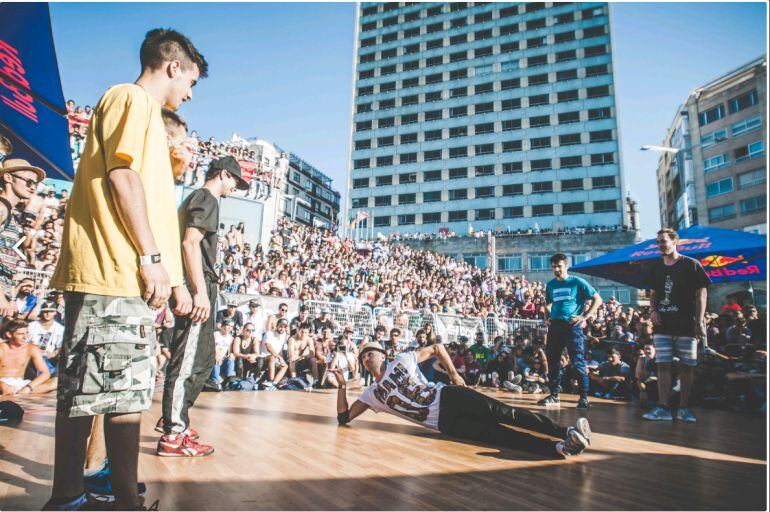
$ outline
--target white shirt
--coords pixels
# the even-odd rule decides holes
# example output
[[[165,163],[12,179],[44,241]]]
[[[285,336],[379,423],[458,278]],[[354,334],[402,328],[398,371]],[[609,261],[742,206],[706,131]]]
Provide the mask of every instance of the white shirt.
[[[440,396],[444,383],[429,384],[419,370],[417,363],[417,352],[406,352],[396,356],[394,360],[387,365],[383,377],[368,387],[358,399],[366,404],[376,413],[382,411],[387,412],[432,429],[438,430]]]
[[[45,352],[53,352],[59,349],[62,345],[64,330],[64,326],[55,321],[52,324],[48,329],[44,328],[38,320],[30,323],[28,328],[29,336],[29,341],[39,347]]]
[[[223,335],[218,331],[214,333],[215,347],[224,353],[226,356],[231,350],[233,338],[231,334]]]
[[[254,327],[253,336],[259,339],[263,336],[265,324],[265,320],[263,312],[259,309],[253,315],[245,311],[243,315],[244,319],[244,325],[247,323],[251,323]]]
[[[260,346],[260,357],[266,357],[272,354],[267,350],[267,345],[271,346],[276,354],[281,355],[282,352],[287,342],[288,336],[285,332],[279,335],[274,331],[269,331],[265,333]]]

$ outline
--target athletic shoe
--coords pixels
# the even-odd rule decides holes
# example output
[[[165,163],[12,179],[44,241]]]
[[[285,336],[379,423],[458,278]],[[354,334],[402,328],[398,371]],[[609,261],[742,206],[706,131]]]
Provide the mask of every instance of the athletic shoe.
[[[111,492],[111,486],[109,462],[105,460],[105,466],[99,471],[90,475],[84,475],[83,479],[84,485],[84,490],[92,494],[106,494]]]
[[[198,431],[189,426],[185,433],[189,436],[191,440],[196,440],[200,438]],[[157,423],[154,429],[157,432],[164,434],[164,425],[163,418],[160,418]]]
[[[88,491],[92,499],[101,503],[114,503],[116,500],[114,494],[110,492],[104,493],[94,492]],[[145,483],[139,482],[137,485],[137,492],[140,497],[144,497],[146,494],[147,488]]]
[[[502,385],[503,388],[507,390],[519,393],[523,392],[523,388],[519,385],[514,382],[510,381],[504,381]]]
[[[682,421],[686,423],[696,423],[696,418],[692,412],[687,408],[679,408],[676,417],[678,421]]]
[[[592,432],[588,420],[582,417],[577,420],[576,424],[575,429],[585,440],[588,447],[591,443],[591,438]]]
[[[77,511],[84,510],[91,511],[114,510],[114,504],[94,499],[89,493],[84,493],[65,502],[50,500],[42,507],[42,511]]]
[[[588,399],[585,397],[581,397],[578,402],[576,408],[578,410],[587,411],[590,409],[590,405]]]
[[[558,395],[550,394],[550,395],[538,401],[537,404],[538,405],[549,407],[560,407],[560,399]]]
[[[556,451],[565,458],[578,455],[584,451],[588,445],[587,441],[575,428],[570,427],[567,432],[567,438],[556,445]]]
[[[203,390],[208,391],[210,391],[221,392],[222,390],[221,384],[217,382],[212,379],[207,379],[204,384],[203,386]]]
[[[182,434],[163,435],[157,444],[156,455],[166,457],[195,457],[208,456],[214,452],[214,448],[210,446],[202,444],[192,440],[188,435]]]
[[[276,385],[271,381],[267,380],[262,383],[263,390],[268,391],[274,391],[278,389]]]
[[[651,411],[643,415],[643,419],[654,421],[673,421],[673,419],[670,410],[659,406]]]

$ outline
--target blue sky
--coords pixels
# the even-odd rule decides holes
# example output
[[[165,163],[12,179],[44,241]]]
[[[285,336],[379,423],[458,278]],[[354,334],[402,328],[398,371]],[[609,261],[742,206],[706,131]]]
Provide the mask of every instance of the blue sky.
[[[194,89],[194,101],[182,107],[181,113],[201,135],[227,139],[234,131],[245,137],[258,136],[290,149],[334,179],[335,185],[343,194],[349,151],[355,12],[353,3],[214,4],[196,3],[156,4],[105,4],[51,3],[51,16],[65,97],[82,104],[94,104],[109,85],[134,81],[139,72],[138,51],[145,32],[155,27],[173,27],[189,36],[209,61],[211,74]],[[612,25],[622,151],[627,186],[640,204],[643,236],[652,236],[659,225],[655,176],[657,154],[638,151],[640,145],[661,142],[679,104],[692,89],[766,52],[765,3],[612,3]]]

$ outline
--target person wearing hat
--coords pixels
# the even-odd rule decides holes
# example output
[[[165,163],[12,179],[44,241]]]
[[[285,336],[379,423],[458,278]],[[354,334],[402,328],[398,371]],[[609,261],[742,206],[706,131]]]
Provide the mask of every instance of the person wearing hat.
[[[161,456],[184,457],[207,455],[213,452],[214,448],[191,440],[189,412],[202,389],[215,362],[215,343],[214,320],[211,310],[215,306],[218,293],[218,276],[216,270],[219,216],[219,200],[237,190],[248,186],[241,176],[241,168],[233,157],[226,156],[212,161],[206,174],[205,184],[188,196],[179,208],[180,228],[182,232],[182,252],[186,282],[192,299],[192,310],[190,314],[176,317],[170,348],[171,356],[169,360],[163,393],[162,418],[158,425],[164,432],[158,443],[156,453]],[[236,303],[228,304],[226,318],[234,321],[235,333],[239,332],[243,324],[242,314],[235,309]],[[217,319],[220,325],[223,319]]]
[[[330,309],[327,307],[322,307],[320,310],[320,315],[313,320],[313,329],[315,334],[320,334],[324,328],[328,327],[335,331],[336,327],[334,320],[330,316]]]
[[[236,333],[240,331],[245,322],[244,320],[243,313],[237,309],[238,305],[238,300],[231,298],[227,300],[226,308],[219,310],[216,315],[215,328],[218,329],[222,322],[229,319],[234,323],[234,329]]]
[[[374,381],[349,408],[346,393],[346,382],[341,369],[331,371],[339,386],[337,404],[337,416],[339,425],[346,425],[370,408],[376,413],[385,412],[456,438],[485,442],[496,446],[524,450],[550,456],[568,457],[580,454],[590,443],[591,430],[585,418],[579,418],[575,427],[567,427],[556,423],[546,416],[510,406],[467,387],[452,363],[448,353],[441,343],[413,351],[398,354],[393,361],[388,361],[383,347],[378,342],[366,342],[359,348],[362,365],[374,376]],[[451,385],[428,383],[417,365],[435,356],[441,364],[449,370]],[[532,435],[521,430],[537,433],[552,439]]]
[[[47,176],[41,168],[30,165],[25,159],[3,159],[0,169],[0,182],[3,186],[0,190],[0,247],[4,247],[0,253],[0,317],[7,318],[13,317],[16,309],[6,296],[13,289],[13,278],[16,273],[20,257],[18,252],[14,250],[23,234],[23,222],[13,211],[20,202],[28,200],[34,196],[38,183]]]
[[[62,344],[64,332],[64,326],[56,321],[57,307],[55,303],[51,301],[44,301],[40,309],[39,319],[30,323],[28,329],[30,342],[36,345],[42,350],[50,371],[52,375],[55,374],[59,351]]]
[[[253,326],[253,336],[260,340],[261,340],[264,333],[265,319],[259,299],[251,299],[248,304],[248,312],[243,315],[244,326],[250,322]]]

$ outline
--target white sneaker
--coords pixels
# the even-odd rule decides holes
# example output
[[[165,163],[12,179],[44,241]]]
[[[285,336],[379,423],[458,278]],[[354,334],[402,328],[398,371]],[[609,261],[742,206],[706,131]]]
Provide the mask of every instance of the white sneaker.
[[[517,384],[514,383],[510,381],[504,381],[502,387],[507,390],[510,391],[520,393],[523,391],[523,388]]]

